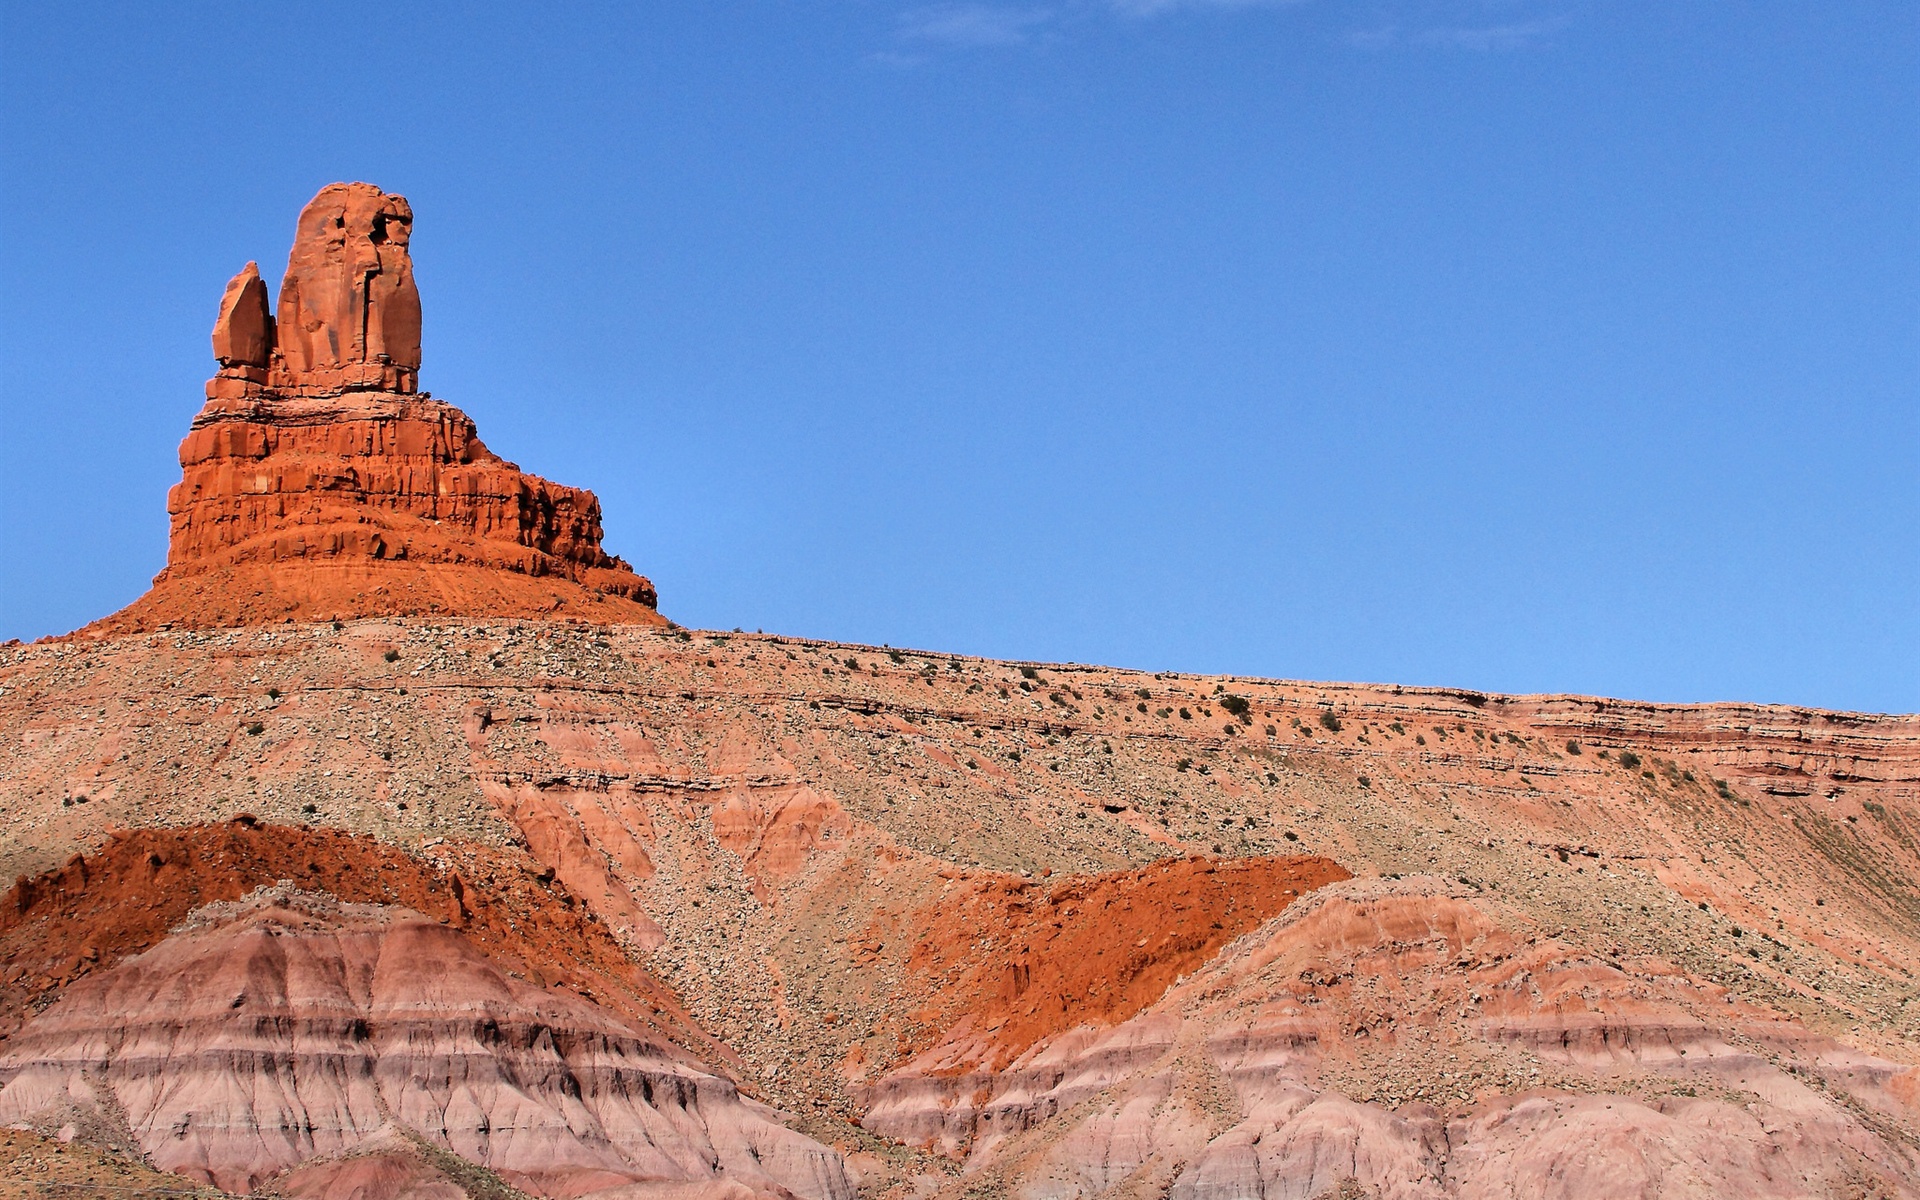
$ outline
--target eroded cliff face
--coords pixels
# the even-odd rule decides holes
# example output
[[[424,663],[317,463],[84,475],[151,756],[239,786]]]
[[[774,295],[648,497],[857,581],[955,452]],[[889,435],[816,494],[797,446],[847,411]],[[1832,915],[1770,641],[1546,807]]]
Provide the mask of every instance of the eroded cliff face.
[[[154,1166],[232,1191],[251,1192],[310,1160],[344,1157],[397,1127],[540,1196],[610,1193],[637,1184],[696,1184],[704,1193],[847,1200],[854,1194],[838,1155],[786,1127],[670,1043],[648,1035],[576,994],[512,978],[457,931],[407,909],[343,904],[330,896],[281,885],[199,910],[156,947],[71,986],[0,1050],[0,1123],[120,1125]]]
[[[1231,946],[1140,1014],[1116,1025],[1074,1028],[999,1066],[964,1034],[882,1077],[868,1091],[867,1125],[890,1136],[965,1159],[976,1186],[1031,1197],[1166,1194],[1184,1200],[1354,1194],[1440,1200],[1523,1196],[1570,1200],[1601,1196],[1683,1197],[1848,1195],[1871,1179],[1908,1195],[1920,1164],[1910,1133],[1920,1069],[1849,1046],[1647,955],[1616,961],[1554,936],[1484,893],[1430,879],[1332,884]]]
[[[667,997],[638,1005],[584,966],[543,965],[546,981],[671,1032],[711,1072],[790,1114],[798,1131],[841,1152],[868,1195],[1287,1195],[1509,1195],[1547,1179],[1592,1195],[1615,1164],[1648,1195],[1909,1195],[1918,1132],[1920,727],[1913,718],[1735,705],[1666,706],[1018,664],[764,636],[536,622],[381,620],[44,644],[0,651],[0,870],[54,870],[76,850],[129,857],[107,828],[223,820],[242,810],[283,826],[332,827],[467,880],[470,938],[495,957],[527,954],[488,932],[522,912],[578,913],[603,949],[655,976]],[[109,909],[6,951],[28,1009],[111,965]],[[442,913],[444,894],[353,892],[355,898]],[[312,876],[262,853],[252,881]],[[241,849],[208,840],[207,862]]]
[[[182,481],[169,492],[169,561],[145,598],[89,628],[88,634],[413,613],[588,616],[603,622],[659,623],[653,586],[602,548],[601,509],[593,493],[541,480],[489,451],[463,412],[418,390],[422,312],[408,248],[413,214],[405,199],[357,182],[327,186],[302,211],[274,317],[256,265],[249,262],[225,290],[211,340],[219,370],[180,450]]]

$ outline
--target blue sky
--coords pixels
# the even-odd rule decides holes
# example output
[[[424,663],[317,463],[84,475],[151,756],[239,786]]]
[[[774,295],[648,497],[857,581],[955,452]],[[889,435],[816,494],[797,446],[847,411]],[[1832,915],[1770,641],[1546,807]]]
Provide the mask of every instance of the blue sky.
[[[426,323],[423,385],[473,414],[490,446],[534,472],[600,493],[611,547],[653,578],[678,621],[1006,656],[1266,675],[1911,711],[1920,704],[1920,22],[1912,3],[1344,0],[909,5],[790,1],[720,5],[194,5],[9,4],[0,18],[0,356],[5,519],[0,638],[66,631],[133,599],[165,561],[164,495],[211,363],[207,335],[224,280],[250,258],[277,284],[298,207],[330,180],[367,179],[411,198]]]

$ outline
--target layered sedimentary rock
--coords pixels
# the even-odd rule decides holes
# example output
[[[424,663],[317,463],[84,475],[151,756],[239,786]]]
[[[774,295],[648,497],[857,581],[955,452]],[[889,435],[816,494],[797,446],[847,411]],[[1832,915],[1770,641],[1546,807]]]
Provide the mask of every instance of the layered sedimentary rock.
[[[459,932],[406,909],[346,903],[285,885],[204,909],[158,947],[75,984],[9,1041],[0,1058],[0,1123],[121,1125],[153,1165],[233,1191],[254,1191],[310,1160],[342,1157],[341,1172],[365,1171],[350,1155],[368,1142],[402,1133],[476,1164],[521,1188],[542,1196],[614,1195],[641,1183],[695,1185],[681,1194],[850,1200],[854,1191],[836,1154],[789,1129],[681,1051],[576,995],[511,977]],[[317,1190],[311,1169],[302,1190]]]
[[[183,480],[169,492],[170,537],[167,566],[142,601],[91,628],[97,632],[387,614],[582,615],[605,621],[658,622],[652,585],[602,548],[601,510],[593,493],[536,478],[489,451],[462,411],[419,390],[421,312],[408,249],[412,214],[405,199],[359,183],[325,187],[302,211],[274,317],[256,265],[249,262],[225,290],[211,339],[219,368],[180,451]]]
[[[116,908],[72,890],[75,850],[140,873],[155,852],[154,892],[171,895],[188,863],[249,862],[247,880],[326,879],[328,888],[453,919],[448,871],[467,881],[467,937],[500,961],[509,951],[642,1027],[599,962],[624,949],[725,1049],[695,1048],[702,1063],[785,1111],[818,1143],[840,1144],[874,1196],[1291,1196],[1515,1196],[1564,1177],[1588,1191],[1616,1163],[1638,1196],[1906,1196],[1920,1130],[1919,719],[1738,705],[1661,706],[1022,664],[764,636],[526,621],[382,619],[0,648],[0,872],[36,872],[33,936],[17,942],[0,919],[9,1013],[30,1009],[112,966],[115,928],[155,939],[180,918],[130,888]],[[269,853],[235,827],[111,840],[113,826],[204,821],[236,813],[373,833],[394,852],[376,874],[401,879],[399,845],[436,864],[438,892],[353,890],[324,847]],[[354,1170],[401,1172],[368,1149]]]
[[[1424,881],[1336,883],[1231,947],[1139,1015],[1111,1027],[1084,1026],[1050,1038],[998,1068],[964,1035],[877,1081],[866,1120],[870,1128],[966,1158],[975,1186],[1046,1198],[1151,1194],[1186,1200],[1359,1195],[1425,1200],[1655,1196],[1699,1198],[1909,1194],[1920,1160],[1909,1134],[1920,1070],[1846,1046],[1648,958],[1611,961],[1546,936],[1467,889]]]

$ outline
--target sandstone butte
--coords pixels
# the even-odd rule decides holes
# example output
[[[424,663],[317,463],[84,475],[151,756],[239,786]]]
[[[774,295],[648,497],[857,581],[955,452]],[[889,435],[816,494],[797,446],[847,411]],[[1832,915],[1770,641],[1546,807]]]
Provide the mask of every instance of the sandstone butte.
[[[251,265],[228,286],[213,333],[219,368],[182,450],[167,568],[135,605],[72,636],[0,650],[0,1196],[201,1194],[351,1200],[980,1197],[1230,1198],[1920,1197],[1920,718],[1741,704],[1681,705],[1128,671],[679,629],[658,617],[651,586],[601,549],[598,503],[495,459],[460,412],[417,391],[421,326],[405,200],[359,184],[327,187],[302,214],[276,306]]]
[[[653,585],[602,549],[601,513],[594,494],[531,476],[488,450],[466,413],[419,390],[422,312],[409,252],[412,213],[406,199],[362,182],[327,186],[301,211],[275,309],[254,262],[227,284],[211,337],[218,370],[179,453],[183,479],[169,492],[169,559],[147,596],[89,629],[100,634],[362,615],[573,616],[616,622],[658,622]]]

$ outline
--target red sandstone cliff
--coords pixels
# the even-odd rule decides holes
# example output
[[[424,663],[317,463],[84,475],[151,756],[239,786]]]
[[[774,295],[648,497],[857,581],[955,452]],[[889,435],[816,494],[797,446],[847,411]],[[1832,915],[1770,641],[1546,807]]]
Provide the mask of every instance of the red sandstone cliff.
[[[256,265],[250,262],[226,287],[211,338],[219,370],[179,452],[184,477],[169,493],[169,560],[146,597],[88,629],[100,633],[380,615],[585,616],[597,621],[659,623],[652,584],[603,550],[599,503],[592,493],[531,476],[487,449],[466,414],[417,390],[422,316],[408,249],[412,212],[405,199],[358,182],[324,188],[302,211],[274,317]]]

